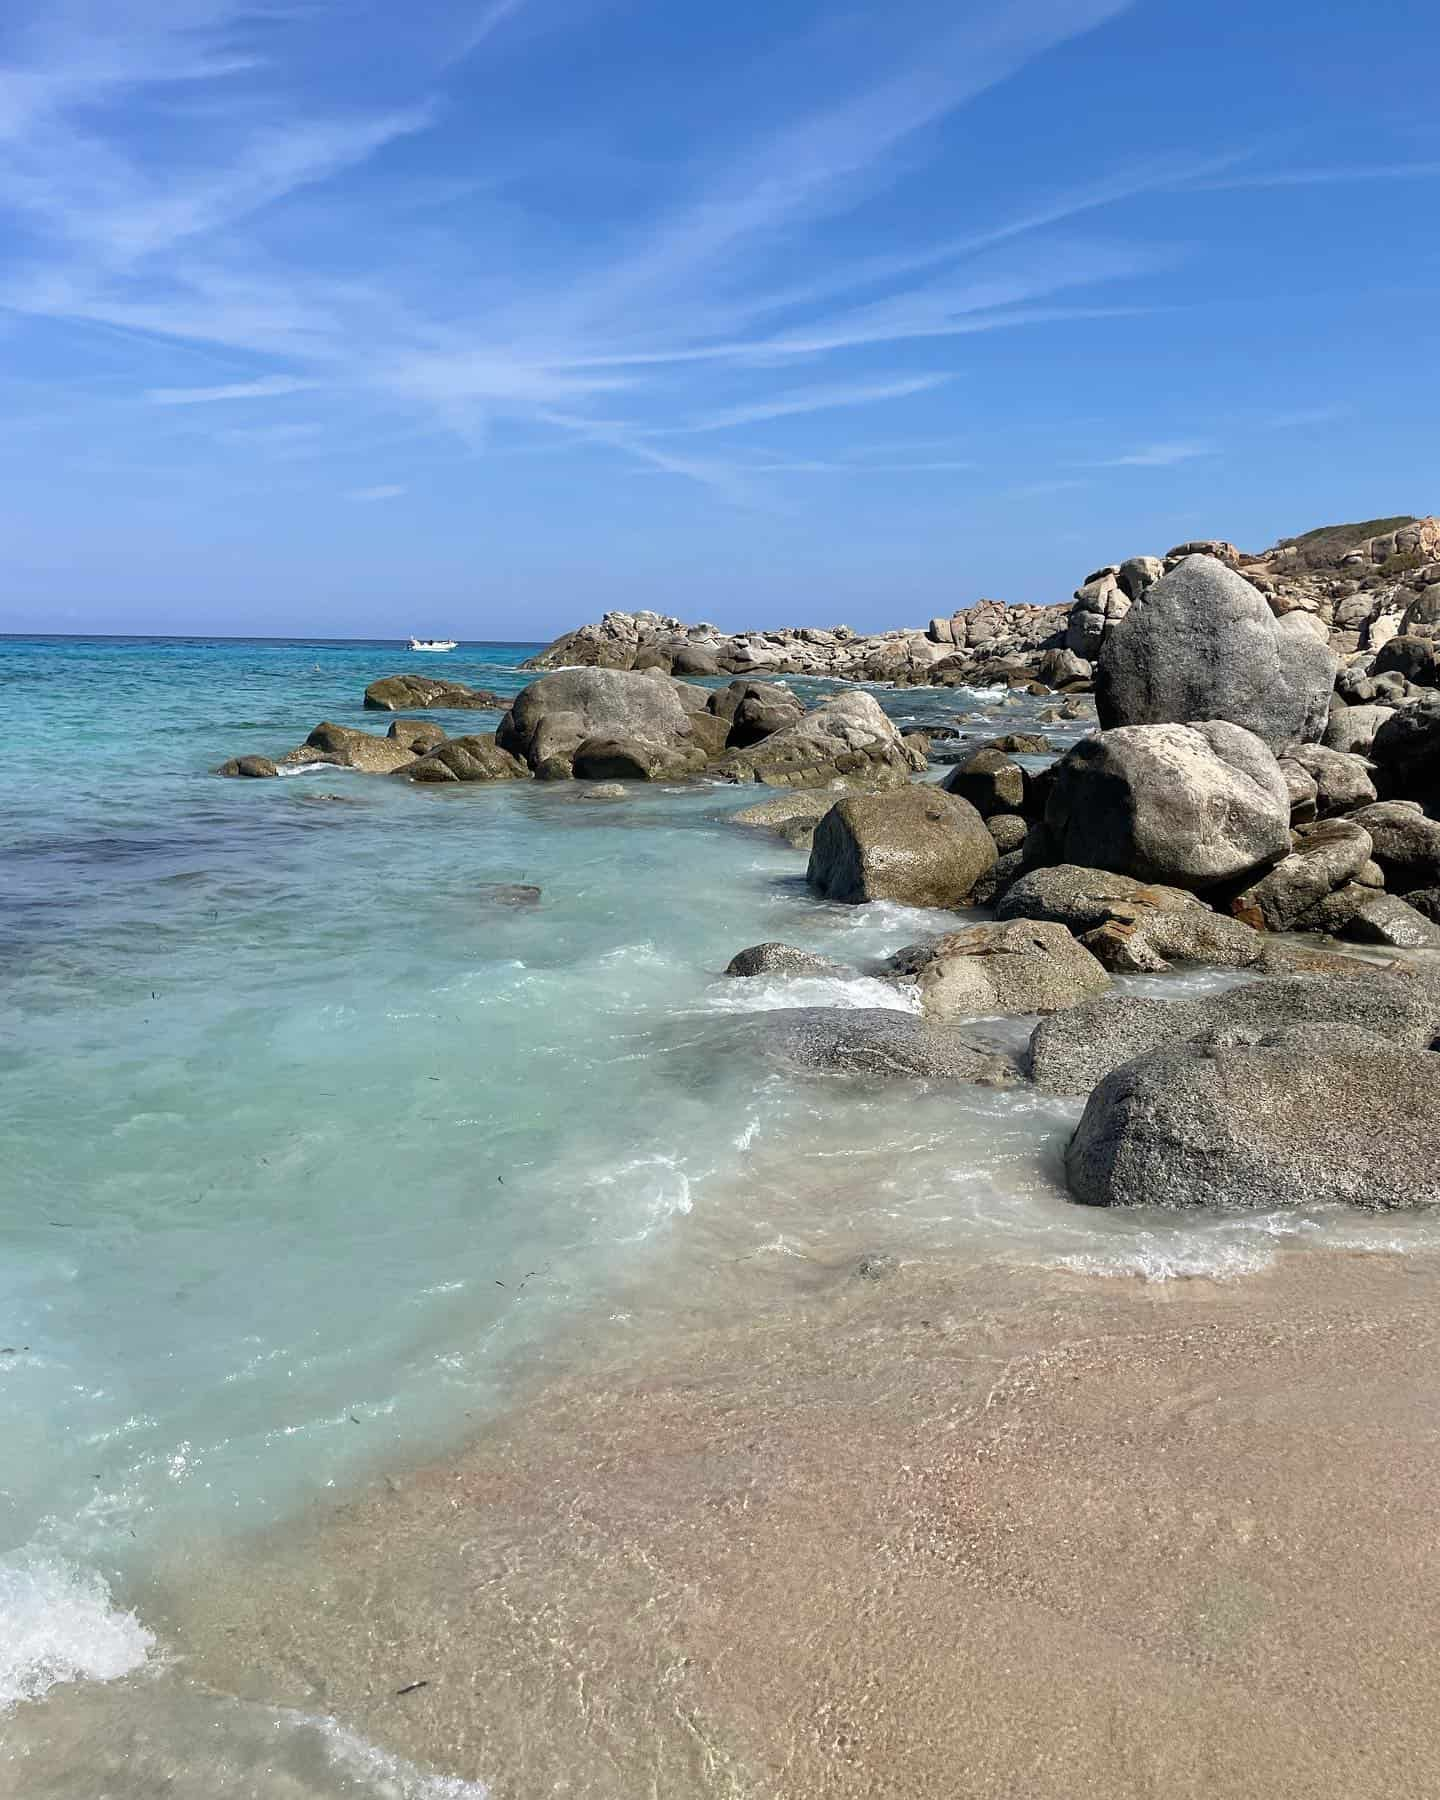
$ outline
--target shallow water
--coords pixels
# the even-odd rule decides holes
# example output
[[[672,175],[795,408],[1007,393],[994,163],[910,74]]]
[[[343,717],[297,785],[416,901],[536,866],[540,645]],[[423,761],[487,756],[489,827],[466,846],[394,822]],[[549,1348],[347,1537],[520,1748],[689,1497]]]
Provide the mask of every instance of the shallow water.
[[[563,1364],[567,1321],[684,1304],[686,1272],[744,1259],[773,1271],[777,1292],[814,1261],[859,1248],[1059,1262],[1088,1273],[1226,1274],[1262,1267],[1281,1238],[1398,1245],[1424,1239],[1425,1226],[1372,1228],[1314,1218],[1156,1222],[1071,1207],[1058,1183],[1059,1155],[1080,1105],[1027,1093],[800,1080],[725,1052],[723,1027],[736,1012],[776,1006],[910,1004],[867,973],[876,960],[946,921],[892,906],[834,908],[809,897],[796,851],[726,820],[756,792],[696,785],[593,799],[583,783],[433,790],[326,768],[278,782],[217,781],[209,772],[225,756],[286,750],[322,718],[386,730],[360,703],[365,684],[408,661],[384,644],[0,640],[7,741],[0,933],[0,1054],[6,1148],[0,1255],[0,1710],[74,1679],[110,1680],[167,1652],[146,1621],[146,1580],[175,1547],[243,1534],[467,1433],[520,1373]],[[770,938],[806,944],[854,968],[836,980],[732,982],[719,973],[736,949]],[[880,692],[898,720],[1021,727],[1036,708],[963,693]],[[442,665],[455,678],[513,693],[525,647],[466,646]],[[486,884],[538,884],[537,906],[504,905]],[[1218,977],[1135,982],[1162,992],[1195,991]],[[490,715],[433,715],[451,730],[493,727]],[[998,1044],[1023,1042],[1024,1022],[979,1027]],[[376,1791],[410,1792],[410,1776],[380,1773]]]

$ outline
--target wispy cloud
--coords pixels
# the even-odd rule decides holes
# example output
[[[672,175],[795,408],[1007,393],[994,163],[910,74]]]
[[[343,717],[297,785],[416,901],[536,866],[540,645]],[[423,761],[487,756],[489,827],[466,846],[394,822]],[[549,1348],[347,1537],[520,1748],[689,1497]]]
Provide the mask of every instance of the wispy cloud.
[[[1207,180],[1192,180],[1184,184],[1188,188],[1211,191],[1319,186],[1362,182],[1383,182],[1440,179],[1440,161],[1402,163],[1358,164],[1247,173],[1242,172]]]
[[[1100,468],[1168,468],[1193,460],[1218,454],[1217,446],[1205,441],[1169,441],[1145,445],[1119,456],[1089,465]]]
[[[234,401],[244,401],[280,397],[313,390],[322,384],[314,380],[276,375],[259,378],[253,381],[194,388],[158,388],[146,390],[144,397],[151,404],[169,406],[192,405]]]
[[[943,373],[934,373],[880,382],[866,382],[784,391],[767,399],[724,408],[672,429],[682,433],[704,433],[733,429],[745,425],[840,408],[869,405],[909,397],[937,388],[952,378]]]
[[[406,486],[399,484],[383,484],[351,490],[345,496],[348,500],[358,503],[374,503],[386,501],[402,497],[408,490]]]

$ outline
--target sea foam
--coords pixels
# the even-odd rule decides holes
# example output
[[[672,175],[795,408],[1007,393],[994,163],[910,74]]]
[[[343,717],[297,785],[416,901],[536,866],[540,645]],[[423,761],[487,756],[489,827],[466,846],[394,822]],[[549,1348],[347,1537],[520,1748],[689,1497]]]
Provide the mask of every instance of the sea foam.
[[[56,1684],[78,1680],[112,1680],[144,1665],[156,1641],[133,1613],[115,1607],[107,1582],[99,1573],[56,1557],[18,1557],[0,1560],[0,1711],[21,1701],[39,1698]]]

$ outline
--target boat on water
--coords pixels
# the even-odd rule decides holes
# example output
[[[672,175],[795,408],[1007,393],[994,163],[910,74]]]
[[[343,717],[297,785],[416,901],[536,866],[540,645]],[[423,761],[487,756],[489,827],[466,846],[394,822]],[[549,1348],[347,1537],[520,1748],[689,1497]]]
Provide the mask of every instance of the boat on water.
[[[408,649],[413,652],[429,652],[436,653],[453,651],[457,646],[457,640],[421,640],[413,637],[408,640]]]

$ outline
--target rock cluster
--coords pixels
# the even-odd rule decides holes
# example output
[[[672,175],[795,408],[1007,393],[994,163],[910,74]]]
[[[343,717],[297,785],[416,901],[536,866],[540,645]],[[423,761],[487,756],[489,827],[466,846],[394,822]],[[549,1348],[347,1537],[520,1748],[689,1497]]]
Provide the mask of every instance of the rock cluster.
[[[414,674],[406,673],[380,679],[365,689],[363,705],[366,709],[393,712],[431,709],[504,711],[511,702],[496,694],[455,682]]]

